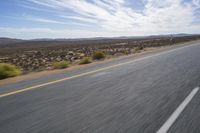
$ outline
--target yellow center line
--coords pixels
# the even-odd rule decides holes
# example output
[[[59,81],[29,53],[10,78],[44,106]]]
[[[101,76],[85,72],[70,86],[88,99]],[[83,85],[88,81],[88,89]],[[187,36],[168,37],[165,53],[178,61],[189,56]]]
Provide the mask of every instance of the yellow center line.
[[[53,84],[68,80],[76,78],[83,76],[84,76],[98,72],[106,70],[117,67],[123,65],[128,64],[136,61],[134,60],[132,61],[130,61],[114,65],[107,67],[106,67],[99,69],[93,71],[87,72],[80,74],[69,77],[68,77],[61,79],[45,83],[41,84],[26,88],[17,90],[15,91],[10,92],[2,94],[0,94],[0,98],[12,95],[23,92],[35,89],[39,89],[38,88]]]
[[[182,49],[187,47],[191,47],[193,45],[188,45],[190,46],[185,46],[169,50],[167,50],[167,51],[155,54],[141,58],[135,59],[131,61],[126,61],[128,62],[121,63],[114,65],[102,68],[88,72],[87,72],[80,74],[75,75],[70,77],[68,77],[61,79],[49,82],[34,86],[22,89],[21,89],[14,91],[2,94],[0,94],[0,98],[12,95],[19,93],[24,92],[31,90],[36,89],[49,85],[57,83],[68,80],[76,78],[83,76],[84,76],[98,72],[110,69],[121,66],[127,64],[141,60],[146,58],[158,56],[164,53],[168,53],[174,51],[178,49]]]

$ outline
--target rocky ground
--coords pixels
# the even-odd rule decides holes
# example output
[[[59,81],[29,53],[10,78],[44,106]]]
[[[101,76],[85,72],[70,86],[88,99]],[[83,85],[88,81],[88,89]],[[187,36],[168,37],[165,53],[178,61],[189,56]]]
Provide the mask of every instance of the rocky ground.
[[[95,44],[93,44],[90,42],[83,44],[80,45],[76,43],[76,45],[69,45],[65,44],[45,47],[43,46],[42,45],[40,49],[37,44],[37,47],[34,47],[34,45],[30,47],[21,48],[21,47],[0,48],[0,63],[7,63],[14,64],[20,68],[21,68],[24,73],[28,73],[28,72],[45,70],[52,69],[52,63],[56,61],[68,61],[73,64],[78,62],[83,58],[87,56],[92,56],[92,54],[96,51],[101,51],[105,53],[108,57],[124,55],[133,54],[140,51],[141,50],[148,47],[157,47],[161,46],[172,45],[183,42],[195,40],[200,39],[200,36],[188,36],[186,37],[177,37],[172,40],[168,37],[148,39],[133,40],[129,39],[114,41],[110,40],[107,42],[102,42]]]

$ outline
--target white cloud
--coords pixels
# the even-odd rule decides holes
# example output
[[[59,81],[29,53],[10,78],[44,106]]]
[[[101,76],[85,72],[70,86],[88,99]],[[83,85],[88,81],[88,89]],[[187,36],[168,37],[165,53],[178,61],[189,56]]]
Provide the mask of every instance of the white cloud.
[[[46,6],[54,8],[58,7],[56,6],[55,6],[50,3],[44,1],[36,0],[26,0],[28,1],[39,5]],[[48,0],[50,1],[52,0]]]
[[[200,0],[193,0],[188,2],[181,0],[142,0],[144,5],[143,9],[139,12],[135,10],[131,7],[126,5],[126,0],[92,0],[92,2],[85,0],[32,0],[28,0],[28,1],[37,5],[44,6],[63,13],[57,16],[67,19],[66,21],[70,20],[75,21],[74,24],[78,24],[82,22],[82,26],[88,26],[92,23],[98,25],[102,29],[101,32],[93,32],[89,27],[87,31],[80,31],[78,30],[70,31],[74,37],[78,35],[86,37],[92,35],[96,35],[100,36],[104,34],[104,36],[139,35],[155,34],[178,33],[180,32],[195,33],[200,30],[200,25],[194,25],[195,20],[196,22],[197,17],[195,13],[200,4]],[[65,23],[55,20],[46,19],[38,18],[34,18],[33,21],[52,23],[63,24]],[[66,10],[70,10],[76,14],[72,16],[66,13]],[[55,32],[58,34],[67,30],[62,30]]]
[[[53,20],[44,18],[32,17],[28,16],[30,17],[26,16],[25,18],[28,20],[42,23],[47,23],[56,24],[69,25],[73,25],[85,27],[89,27],[89,25],[84,23],[74,22],[68,22]],[[79,18],[77,17],[78,18],[75,17],[74,19],[78,19],[76,20],[80,19],[81,20],[81,18]],[[81,21],[86,21],[87,20],[83,20]],[[64,15],[63,17],[65,17]]]
[[[102,37],[109,37],[128,36],[135,36],[152,35],[163,34],[178,33],[182,33],[180,32],[188,33],[186,32],[197,34],[199,31],[200,27],[199,25],[195,25],[190,27],[186,27],[183,29],[175,30],[175,29],[172,31],[165,30],[167,31],[159,30],[161,31],[157,30],[158,31],[152,30],[138,29],[134,31],[114,31],[116,32],[110,31],[99,31],[81,30],[75,30],[59,29],[41,28],[14,28],[4,27],[0,27],[0,36],[16,38],[30,39],[37,38],[75,38]]]
[[[108,32],[99,32],[84,30],[76,30],[58,29],[40,28],[14,28],[4,27],[0,27],[0,36],[4,36],[9,35],[9,37],[17,38],[19,37],[25,39],[41,38],[47,38],[45,37],[52,38],[79,38],[92,37],[96,37],[115,36],[118,34],[112,35]],[[39,35],[38,37],[38,33],[40,33]]]
[[[193,10],[191,6],[186,4],[182,4],[180,0],[166,0],[161,2],[157,0],[148,0],[146,4],[146,7],[144,11],[144,15],[137,19],[137,22],[140,26],[140,28],[148,29],[161,30],[172,30],[177,29],[177,30],[190,26],[195,18],[194,13],[193,15]]]
[[[29,20],[39,22],[48,23],[61,24],[67,24],[65,22],[54,20],[43,18],[29,17],[26,18]]]
[[[200,0],[192,0],[192,3],[197,6],[199,7],[200,5]]]
[[[93,19],[84,17],[72,16],[67,16],[61,15],[61,17],[69,19],[79,20],[79,21],[91,23],[97,23],[97,21]]]

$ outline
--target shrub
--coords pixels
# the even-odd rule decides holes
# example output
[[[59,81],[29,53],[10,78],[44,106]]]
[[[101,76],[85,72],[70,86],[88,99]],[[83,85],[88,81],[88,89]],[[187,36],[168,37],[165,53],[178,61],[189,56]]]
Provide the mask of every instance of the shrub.
[[[79,63],[80,65],[84,64],[88,64],[92,62],[92,61],[91,57],[84,57]]]
[[[143,51],[143,47],[137,47],[134,49],[134,53],[139,53],[142,49]]]
[[[0,79],[5,79],[6,78],[13,77],[17,76],[21,74],[21,70],[19,69],[14,65],[9,64],[5,63],[0,63]]]
[[[123,52],[123,54],[128,55],[129,53],[129,51],[125,50],[121,52]]]
[[[53,64],[53,68],[56,69],[63,69],[68,67],[69,66],[69,62],[65,61],[61,61],[57,62],[54,62]]]
[[[94,59],[98,59],[96,60],[103,59],[107,56],[102,52],[100,51],[96,51],[95,53],[94,51],[93,58]]]

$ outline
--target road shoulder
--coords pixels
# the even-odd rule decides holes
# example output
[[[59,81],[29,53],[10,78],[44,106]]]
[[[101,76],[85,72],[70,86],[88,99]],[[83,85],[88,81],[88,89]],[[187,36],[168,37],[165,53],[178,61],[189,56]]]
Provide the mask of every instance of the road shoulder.
[[[120,56],[112,58],[108,58],[102,61],[96,61],[90,64],[82,65],[75,64],[68,68],[59,70],[49,70],[38,72],[34,72],[27,74],[16,77],[6,79],[2,80],[0,80],[0,85],[4,85],[12,83],[24,81],[36,79],[43,77],[50,76],[57,74],[70,72],[72,71],[86,69],[91,68],[97,65],[102,65],[107,63],[111,63],[117,61],[129,59],[136,59],[141,58],[147,56],[148,56],[159,53],[173,49],[180,47],[183,47],[187,45],[191,45],[195,43],[200,43],[200,40],[196,40],[198,41],[185,42],[187,43],[173,45],[169,46],[165,46],[157,47],[146,48],[139,53],[124,56]]]

